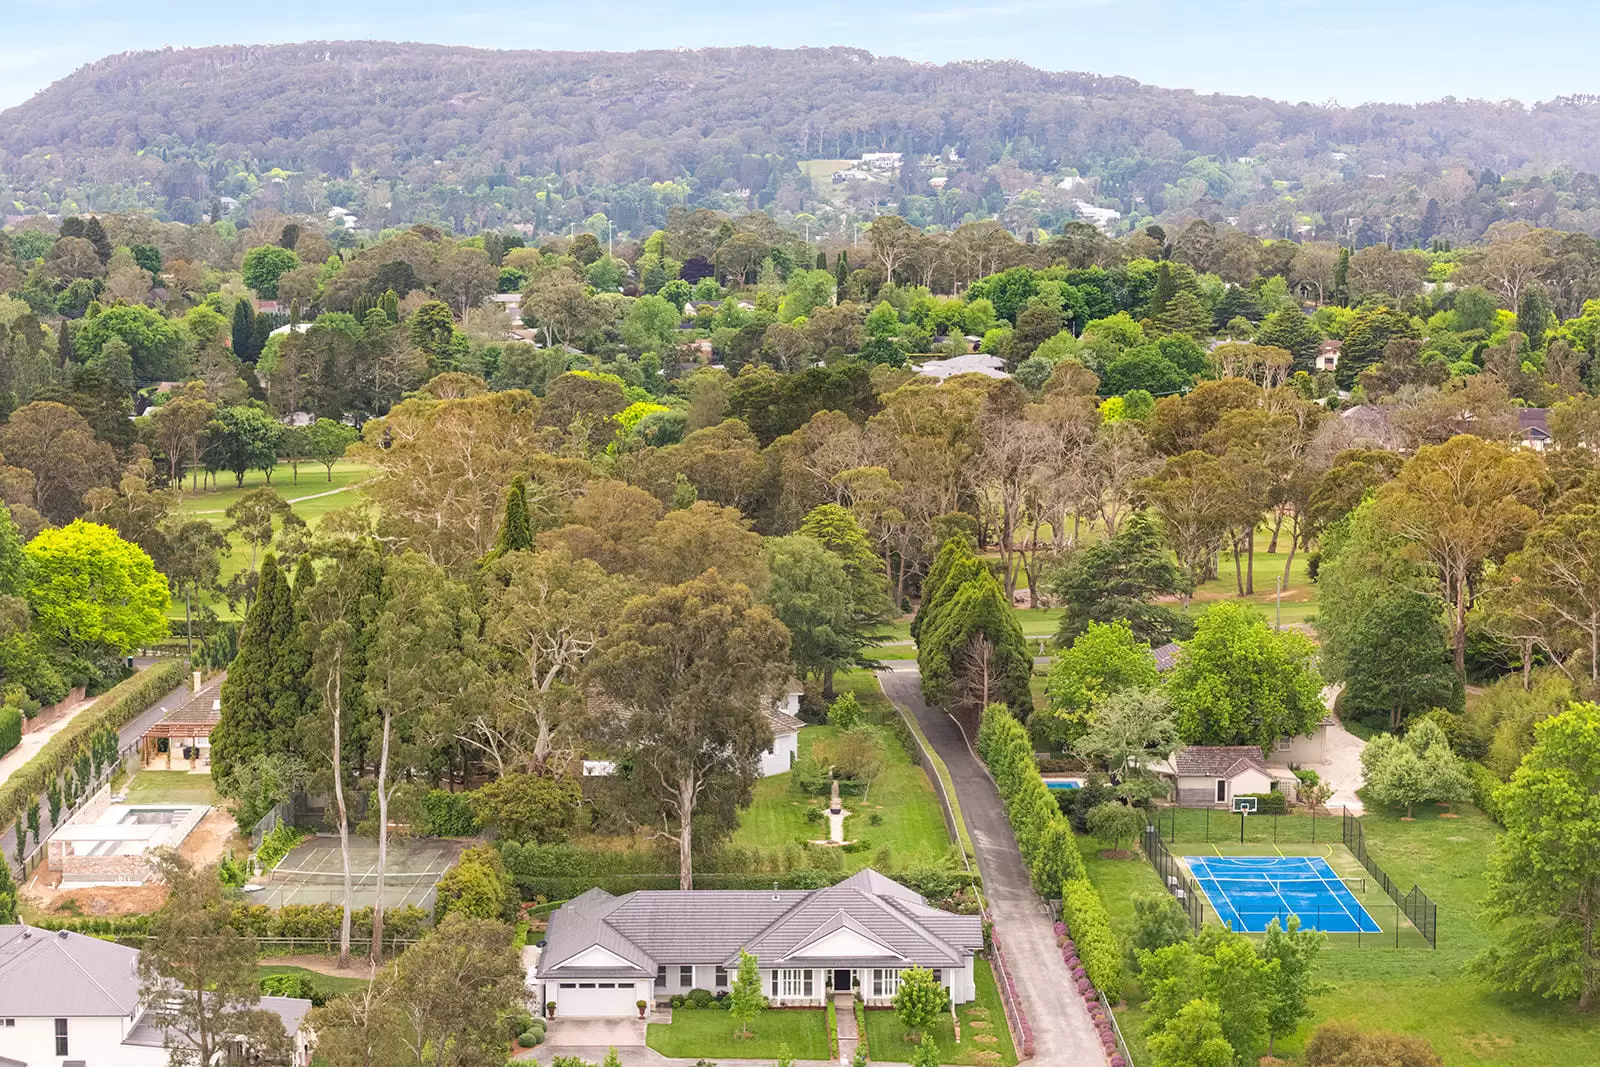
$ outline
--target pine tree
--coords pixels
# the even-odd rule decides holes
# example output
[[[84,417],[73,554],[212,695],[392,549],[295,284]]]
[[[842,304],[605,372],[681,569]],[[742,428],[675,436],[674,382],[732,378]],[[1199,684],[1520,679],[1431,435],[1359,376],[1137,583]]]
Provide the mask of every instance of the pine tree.
[[[303,612],[297,611],[291,588],[271,552],[262,561],[255,600],[248,611],[239,640],[239,649],[221,689],[222,716],[212,735],[213,773],[225,793],[231,773],[255,756],[293,751],[294,723],[306,708],[305,680],[310,666],[299,633]]]
[[[302,556],[297,565],[292,587],[293,597],[297,604],[303,603],[304,599],[316,582],[316,569],[309,556]]]
[[[1198,339],[1204,339],[1210,335],[1213,317],[1196,295],[1186,289],[1174,294],[1160,314],[1156,316],[1155,325],[1159,334],[1164,335],[1183,333]]]
[[[231,343],[235,356],[245,362],[253,361],[257,354],[253,350],[254,312],[248,300],[242,297],[236,302],[233,313],[231,328]]]
[[[94,247],[98,258],[103,265],[107,263],[111,257],[113,249],[102,223],[97,217],[91,217],[85,222],[83,235]]]
[[[1149,317],[1156,318],[1165,312],[1169,303],[1177,293],[1178,289],[1170,264],[1163,262],[1158,268],[1156,283],[1151,296],[1148,311]]]

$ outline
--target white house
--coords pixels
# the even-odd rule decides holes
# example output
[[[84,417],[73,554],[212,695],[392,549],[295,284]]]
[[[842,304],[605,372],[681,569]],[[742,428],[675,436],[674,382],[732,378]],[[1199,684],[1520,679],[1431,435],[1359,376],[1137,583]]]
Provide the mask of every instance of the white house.
[[[931,969],[957,1004],[975,999],[974,956],[983,946],[981,917],[938,911],[912,890],[868,868],[831,887],[808,891],[638,891],[619,897],[595,888],[566,903],[551,916],[546,940],[530,984],[541,1008],[554,1002],[558,1017],[630,1017],[637,1014],[636,1002],[660,1000],[698,988],[717,993],[728,991],[737,972],[741,948],[756,957],[763,990],[775,1007],[822,1006],[833,991],[859,990],[868,1005],[888,1005],[898,990],[900,971],[917,965]]]
[[[1283,792],[1290,801],[1295,800],[1298,778],[1286,769],[1268,766],[1258,746],[1187,746],[1177,750],[1168,760],[1152,765],[1151,769],[1168,781],[1172,799],[1183,806],[1215,806],[1230,808],[1235,796]]]
[[[1326,763],[1327,747],[1327,732],[1336,722],[1330,713],[1324,716],[1308,734],[1279,739],[1265,760],[1270,767],[1285,767],[1296,765]]]
[[[139,1003],[138,950],[74,933],[48,931],[21,925],[0,925],[0,1067],[168,1067],[170,1034],[149,1022]],[[288,1032],[296,1035],[295,1065],[308,1067],[311,1055],[309,1036],[303,1026],[311,1001],[290,998],[262,997],[259,1006],[278,1014]]]
[[[761,756],[760,773],[763,778],[788,771],[793,767],[798,755],[798,733],[804,724],[798,717],[800,693],[795,689],[786,694],[783,702],[769,711],[769,718],[774,734],[774,744]]]

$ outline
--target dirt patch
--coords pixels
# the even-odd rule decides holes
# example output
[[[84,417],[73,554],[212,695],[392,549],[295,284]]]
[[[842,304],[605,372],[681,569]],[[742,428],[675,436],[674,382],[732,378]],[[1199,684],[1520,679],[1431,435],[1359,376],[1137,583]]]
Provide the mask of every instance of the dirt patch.
[[[237,826],[232,814],[218,805],[211,808],[183,841],[179,849],[180,855],[199,866],[206,866],[217,862],[225,852],[233,851],[241,856],[249,852],[248,841],[237,832]]]
[[[1137,853],[1133,851],[1121,849],[1105,849],[1098,852],[1099,857],[1105,859],[1121,860],[1137,858]]]
[[[337,957],[333,955],[300,955],[263,957],[260,962],[264,965],[297,967],[330,977],[349,978],[371,978],[372,970],[369,961],[362,955],[369,946],[359,939],[352,939],[351,966],[343,970],[337,968]]]
[[[56,884],[47,884],[36,875],[23,889],[22,896],[25,903],[53,916],[69,916],[73,915],[104,916],[147,914],[156,910],[166,901],[167,888],[163,883],[137,886],[112,886],[62,889]],[[59,875],[51,875],[52,880],[58,879]]]

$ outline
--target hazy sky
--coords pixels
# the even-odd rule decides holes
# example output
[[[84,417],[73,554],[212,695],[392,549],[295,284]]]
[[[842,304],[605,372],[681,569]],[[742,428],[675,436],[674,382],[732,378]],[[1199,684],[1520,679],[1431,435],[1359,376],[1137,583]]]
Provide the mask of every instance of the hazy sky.
[[[1475,0],[1346,0],[1338,4],[1293,0],[871,0],[770,3],[717,0],[585,0],[556,4],[543,0],[387,0],[383,3],[280,0],[264,5],[168,0],[148,7],[104,0],[0,0],[7,33],[0,45],[0,108],[16,104],[87,62],[115,52],[173,46],[349,39],[409,40],[488,47],[605,50],[750,44],[785,46],[844,44],[918,60],[1015,59],[1047,69],[1126,75],[1154,85],[1318,102],[1417,101],[1447,96],[1534,101],[1560,95],[1600,92],[1593,58],[1600,43],[1600,5],[1591,0],[1528,0],[1516,5]]]

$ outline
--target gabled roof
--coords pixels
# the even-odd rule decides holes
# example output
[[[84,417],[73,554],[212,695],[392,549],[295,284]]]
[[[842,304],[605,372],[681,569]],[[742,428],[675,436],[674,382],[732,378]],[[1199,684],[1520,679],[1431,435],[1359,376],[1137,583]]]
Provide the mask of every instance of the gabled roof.
[[[844,930],[853,944],[878,946],[873,950],[853,949],[838,963],[955,966],[982,946],[981,920],[976,915],[957,915],[933,909],[916,892],[868,868],[836,885],[812,891],[638,891],[618,898],[595,888],[552,914],[546,943],[536,973],[540,979],[653,976],[657,967],[690,964],[736,966],[741,948],[754,954],[762,966],[774,966]],[[628,961],[594,966],[573,963],[598,946]],[[810,966],[827,966],[834,957],[823,954],[803,957]]]
[[[1253,769],[1266,774],[1266,766],[1262,758],[1260,748],[1256,746],[1188,746],[1179,749],[1173,754],[1172,762],[1176,775],[1185,776],[1231,778],[1246,769]]]
[[[0,925],[0,1017],[103,1017],[132,1015],[138,1003],[140,985],[137,973],[138,950],[71,932],[58,932],[20,925]]]
[[[797,733],[805,725],[803,721],[785,711],[780,707],[775,705],[769,710],[769,721],[775,736],[782,736],[792,733]]]
[[[188,1037],[175,1031],[170,1031],[151,1022],[145,1016],[141,1016],[122,1041],[123,1045],[161,1048],[175,1045],[192,1047],[193,1043]],[[312,1004],[311,1000],[263,995],[256,1006],[260,1009],[277,1015],[286,1033],[292,1037],[300,1031]]]
[[[1182,646],[1175,642],[1170,642],[1150,650],[1158,671],[1163,673],[1171,669],[1175,666],[1182,651]]]

